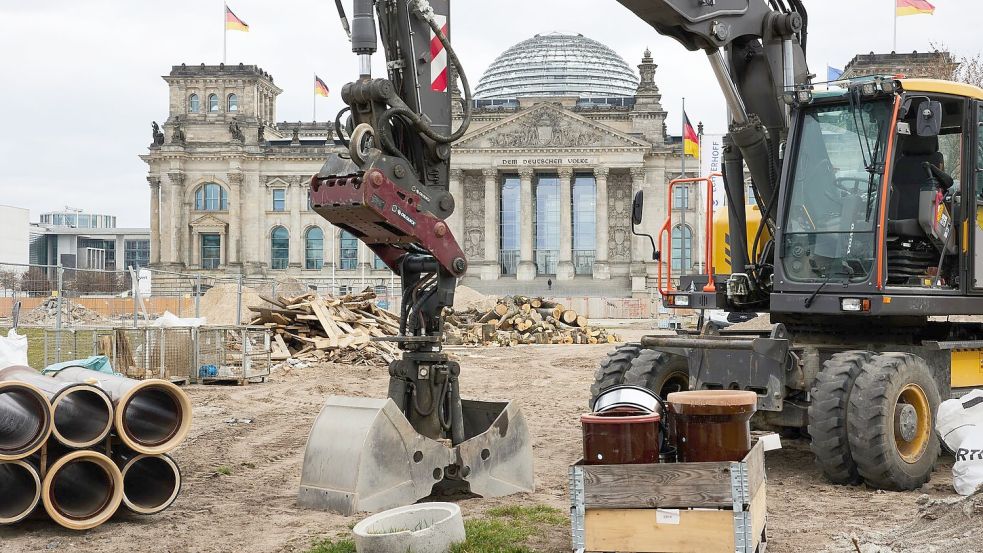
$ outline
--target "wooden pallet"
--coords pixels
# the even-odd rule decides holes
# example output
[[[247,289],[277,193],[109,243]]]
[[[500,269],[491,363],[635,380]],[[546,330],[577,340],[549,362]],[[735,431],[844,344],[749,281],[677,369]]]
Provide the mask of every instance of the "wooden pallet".
[[[640,465],[584,465],[582,461],[570,467],[570,487],[573,545],[574,552],[674,553],[763,553],[766,543],[766,479],[764,463],[764,445],[759,441],[741,462],[679,463]]]

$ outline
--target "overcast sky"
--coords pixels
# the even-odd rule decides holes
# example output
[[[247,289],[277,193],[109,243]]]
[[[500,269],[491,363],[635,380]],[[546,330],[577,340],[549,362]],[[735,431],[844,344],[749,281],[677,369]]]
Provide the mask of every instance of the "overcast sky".
[[[0,0],[0,203],[30,208],[33,222],[40,212],[70,207],[117,215],[120,227],[149,225],[149,194],[145,166],[138,158],[151,142],[150,121],[167,119],[167,87],[161,78],[176,64],[219,63],[222,55],[223,1],[215,0]],[[681,100],[685,96],[691,121],[703,121],[708,132],[725,130],[724,106],[703,55],[690,52],[649,28],[614,0],[458,0],[453,3],[453,39],[473,84],[502,50],[537,33],[556,31],[578,32],[611,46],[634,68],[649,46],[659,67],[656,76],[669,117],[670,132],[678,133]],[[314,72],[331,87],[332,97],[318,100],[318,119],[326,120],[340,108],[339,88],[354,77],[356,64],[340,26],[332,0],[229,0],[230,6],[250,27],[250,33],[228,32],[228,63],[260,64],[284,91],[278,102],[278,121],[311,120]],[[894,0],[805,0],[810,11],[809,68],[824,79],[827,63],[841,69],[856,53],[891,51]],[[978,41],[978,26],[983,9],[976,0],[935,0],[937,15],[907,17],[898,19],[898,51],[929,50],[931,42],[944,41],[956,55],[975,55],[982,47]]]

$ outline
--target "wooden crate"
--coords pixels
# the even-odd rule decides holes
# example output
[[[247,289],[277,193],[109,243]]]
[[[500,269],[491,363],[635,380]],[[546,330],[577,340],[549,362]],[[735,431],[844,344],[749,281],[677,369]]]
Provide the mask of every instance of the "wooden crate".
[[[570,487],[573,548],[574,552],[669,553],[761,553],[765,550],[766,497],[764,445],[758,441],[742,462],[680,463],[640,465],[584,465],[582,461],[570,467]]]

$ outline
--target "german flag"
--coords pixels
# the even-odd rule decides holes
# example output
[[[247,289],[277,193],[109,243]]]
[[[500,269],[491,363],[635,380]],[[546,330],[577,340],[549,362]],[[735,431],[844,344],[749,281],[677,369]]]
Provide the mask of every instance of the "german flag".
[[[227,5],[225,7],[225,29],[229,30],[247,32],[249,31],[249,26],[231,11]]]
[[[684,111],[684,131],[683,135],[684,147],[684,154],[699,158],[700,152],[700,141],[699,137]]]
[[[896,16],[905,16],[925,14],[932,15],[934,14],[935,8],[932,4],[925,0],[896,0]]]
[[[320,78],[315,75],[315,85],[314,89],[316,96],[329,97],[329,89],[327,85]]]

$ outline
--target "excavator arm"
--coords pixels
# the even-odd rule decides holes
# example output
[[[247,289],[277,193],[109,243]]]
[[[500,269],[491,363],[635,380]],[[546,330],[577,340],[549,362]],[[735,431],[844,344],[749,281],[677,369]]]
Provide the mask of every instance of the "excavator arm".
[[[402,280],[400,334],[394,338],[404,354],[391,364],[388,400],[330,397],[312,431],[305,458],[300,504],[343,512],[380,509],[410,503],[429,494],[434,487],[467,490],[486,497],[533,490],[531,445],[522,412],[508,403],[461,400],[459,382],[460,367],[441,351],[442,312],[453,303],[455,285],[467,270],[467,259],[446,222],[456,207],[448,185],[451,145],[468,131],[472,106],[469,82],[450,41],[450,0],[354,0],[351,27],[352,52],[359,58],[359,77],[341,90],[346,106],[334,124],[354,166],[339,172],[337,160],[330,160],[311,181],[311,203],[316,213],[365,242]],[[726,99],[732,121],[725,158],[728,203],[735,208],[730,219],[734,268],[748,264],[744,211],[744,164],[746,160],[766,220],[772,220],[780,165],[779,148],[788,131],[788,110],[780,98],[809,82],[804,56],[806,15],[800,0],[617,0],[664,35],[671,36],[691,50],[704,50]],[[453,130],[451,92],[459,77],[464,93],[461,124]],[[372,59],[381,42],[385,55],[387,78],[372,78]],[[346,27],[350,28],[340,0],[336,0]]]

